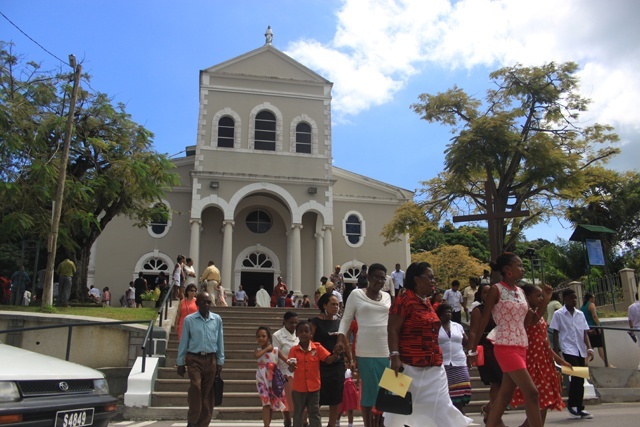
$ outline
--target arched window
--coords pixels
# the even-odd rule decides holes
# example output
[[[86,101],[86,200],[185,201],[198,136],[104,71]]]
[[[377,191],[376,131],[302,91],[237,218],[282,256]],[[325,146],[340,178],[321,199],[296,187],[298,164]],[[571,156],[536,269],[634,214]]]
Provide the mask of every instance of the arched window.
[[[228,116],[224,116],[219,120],[218,125],[218,147],[233,148],[234,146],[235,122],[232,118]]]
[[[365,233],[365,222],[361,214],[355,211],[351,211],[346,214],[343,220],[343,235],[345,238],[347,244],[352,247],[357,247],[363,244]]]
[[[151,215],[151,219],[148,226],[148,230],[151,236],[158,238],[165,236],[168,232],[171,225],[171,212],[169,207],[167,203],[163,201],[154,205],[152,211]]]
[[[247,255],[243,262],[243,267],[249,268],[266,269],[270,269],[273,267],[273,263],[270,257],[266,254],[262,252],[254,252]]]
[[[255,210],[248,214],[246,221],[246,224],[250,231],[259,234],[265,233],[271,229],[272,223],[270,215],[266,212],[262,210]]]
[[[349,242],[353,244],[357,244],[360,240],[361,236],[361,222],[357,215],[350,215],[346,221],[346,235]]]
[[[296,127],[296,153],[306,153],[310,154],[312,152],[311,147],[311,141],[312,131],[311,126],[307,123],[299,123]]]
[[[276,147],[276,118],[274,114],[269,111],[261,111],[256,115],[255,124],[255,137],[254,148],[257,150],[275,151]]]
[[[169,265],[161,258],[157,257],[152,257],[147,259],[143,266],[144,271],[149,271],[156,272],[165,271],[165,272],[169,269]]]

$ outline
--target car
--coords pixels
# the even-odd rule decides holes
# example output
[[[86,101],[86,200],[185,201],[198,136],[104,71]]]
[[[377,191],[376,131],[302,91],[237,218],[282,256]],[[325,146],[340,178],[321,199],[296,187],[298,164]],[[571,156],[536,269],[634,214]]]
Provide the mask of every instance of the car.
[[[81,427],[85,426],[106,427],[117,412],[117,400],[110,395],[106,378],[100,371],[70,362],[0,343],[0,427]]]

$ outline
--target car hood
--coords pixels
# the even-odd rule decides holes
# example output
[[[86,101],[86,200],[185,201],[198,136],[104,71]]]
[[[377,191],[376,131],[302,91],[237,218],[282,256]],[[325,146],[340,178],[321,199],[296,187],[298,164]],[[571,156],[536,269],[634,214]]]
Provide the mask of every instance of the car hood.
[[[8,345],[0,343],[0,380],[10,380],[14,381],[37,380],[78,379],[95,379],[104,378],[104,374],[94,369],[81,365],[53,357],[44,355]]]

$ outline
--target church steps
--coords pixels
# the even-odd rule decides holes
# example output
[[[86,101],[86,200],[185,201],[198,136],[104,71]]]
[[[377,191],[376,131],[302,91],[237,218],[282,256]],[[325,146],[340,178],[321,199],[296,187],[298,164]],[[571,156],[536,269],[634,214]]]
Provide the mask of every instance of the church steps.
[[[229,368],[226,363],[222,374],[225,380],[239,380],[251,378],[255,383],[255,367],[247,368]],[[169,380],[186,379],[187,377],[186,373],[184,378],[179,376],[176,371],[176,368],[172,367],[166,367],[164,368],[159,368],[158,373],[158,378],[161,379],[171,379]]]
[[[259,420],[261,416],[261,402],[257,392],[255,379],[256,363],[253,353],[256,347],[255,332],[259,325],[267,325],[273,333],[282,326],[282,316],[290,309],[242,307],[215,307],[211,310],[221,315],[223,319],[225,342],[225,364],[221,375],[225,382],[225,390],[223,404],[215,409],[214,418],[222,420]],[[169,338],[165,367],[159,369],[155,389],[152,395],[152,407],[148,410],[163,414],[174,414],[179,411],[182,419],[186,413],[187,392],[189,385],[188,376],[182,378],[178,376],[174,367],[178,344],[177,335],[174,331]],[[471,372],[473,392],[472,401],[465,409],[468,413],[480,412],[481,406],[487,403],[489,396],[489,388],[483,385],[477,376],[477,371],[474,367]],[[317,309],[294,309],[301,319],[315,317],[318,313]],[[281,414],[274,414],[274,418],[281,418]],[[324,418],[329,414],[323,408]]]
[[[155,385],[155,391],[160,392],[187,392],[190,384],[189,380],[185,374],[185,379],[180,378],[178,379],[157,379]],[[238,379],[232,379],[227,376],[225,371],[225,383],[224,387],[225,393],[229,392],[250,393],[256,392],[256,380]]]

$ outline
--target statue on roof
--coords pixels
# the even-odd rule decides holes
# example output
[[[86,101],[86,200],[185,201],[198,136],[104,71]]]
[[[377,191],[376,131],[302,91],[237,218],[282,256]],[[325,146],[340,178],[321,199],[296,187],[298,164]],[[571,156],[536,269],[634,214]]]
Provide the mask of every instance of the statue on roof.
[[[273,33],[270,26],[268,26],[268,27],[265,34],[266,41],[265,44],[271,44],[273,40]]]

